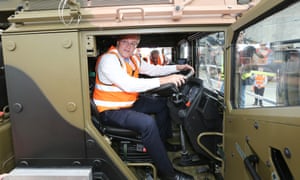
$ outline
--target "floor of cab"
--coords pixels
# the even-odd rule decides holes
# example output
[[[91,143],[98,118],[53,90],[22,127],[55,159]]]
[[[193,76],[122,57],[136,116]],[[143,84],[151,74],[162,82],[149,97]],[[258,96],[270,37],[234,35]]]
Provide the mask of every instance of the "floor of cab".
[[[200,172],[204,169],[207,169],[207,166],[204,165],[200,166],[185,166],[185,167],[177,165],[174,162],[173,164],[174,168],[185,173],[193,176],[194,178],[194,180],[216,180],[213,174],[208,172]],[[136,176],[140,178],[137,179],[142,180],[153,180],[152,169],[151,171],[149,167],[148,170],[151,173],[148,173],[149,174],[151,174],[149,178],[147,175],[147,173],[145,177],[145,167],[141,168],[143,169],[137,168],[135,168],[131,167],[131,169]],[[172,161],[172,163],[175,158],[180,157],[180,152],[168,152],[169,157]],[[161,180],[158,176],[157,179],[157,180]]]
[[[215,180],[214,175],[208,172],[202,172],[202,170],[207,168],[208,167],[204,165],[194,166],[187,166],[185,167],[173,164],[174,168],[181,171],[193,176],[195,180]],[[170,160],[180,156],[180,153],[169,153]]]
[[[175,159],[177,159],[181,157],[181,151],[177,151],[179,152],[168,152],[169,159],[171,160],[174,167],[176,169],[185,173],[193,176],[195,180],[216,180],[215,176],[210,172],[204,170],[208,170],[208,165],[201,165],[185,166],[181,166],[177,164]],[[173,127],[173,138],[169,139],[168,140],[169,143],[174,144],[180,144],[180,139],[179,128],[175,127]],[[140,169],[138,168],[133,168],[132,170],[137,176],[138,177],[142,177],[139,179],[144,180],[152,180],[153,176],[151,175],[151,176],[147,178],[147,174],[145,178],[145,168]],[[186,141],[186,145],[187,151],[193,154],[192,146],[189,143],[187,138]],[[149,170],[151,168],[148,168],[148,170],[152,175],[152,170]],[[161,180],[158,176],[157,180]]]
[[[181,166],[174,162],[178,162],[174,159],[177,159],[181,157],[181,151],[178,152],[168,152],[169,158],[171,160],[172,160],[174,168],[181,171],[193,176],[195,180],[215,180],[215,178],[213,174],[209,172],[204,172],[202,171],[208,168],[208,166],[206,165],[186,166]],[[173,131],[173,138],[168,140],[171,144],[180,144],[180,140],[179,131],[180,130],[176,131],[177,130]],[[193,153],[193,152],[191,149],[191,145],[189,144],[187,139],[186,138],[186,142],[187,150],[188,152]]]

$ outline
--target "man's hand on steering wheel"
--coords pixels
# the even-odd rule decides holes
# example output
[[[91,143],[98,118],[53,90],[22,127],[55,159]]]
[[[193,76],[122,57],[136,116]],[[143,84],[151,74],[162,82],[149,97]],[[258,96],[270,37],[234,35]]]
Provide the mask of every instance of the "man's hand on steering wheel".
[[[174,84],[177,86],[175,87],[180,87],[181,85],[185,83],[185,76],[180,74],[173,74],[168,76],[162,77],[160,79],[160,85],[168,84],[172,83],[170,84]]]
[[[178,87],[182,85],[194,74],[194,70],[191,66],[187,65],[179,65],[176,67],[182,70],[182,71],[187,70],[189,70],[189,73],[186,75],[178,74],[174,74],[162,77],[159,78],[160,83],[160,87],[155,88],[147,92],[152,93],[156,93],[161,95],[162,96],[169,96],[173,93],[179,92],[178,91]]]
[[[193,76],[194,72],[194,68],[191,66],[187,64],[182,64],[184,65],[176,65],[176,69],[179,71],[189,71]]]
[[[160,85],[171,83],[176,85],[176,87],[178,87],[184,84],[187,79],[191,77],[194,73],[194,71],[193,67],[187,64],[183,64],[185,65],[176,65],[176,69],[180,71],[188,71],[190,72],[186,75],[175,74],[167,76],[160,78]]]

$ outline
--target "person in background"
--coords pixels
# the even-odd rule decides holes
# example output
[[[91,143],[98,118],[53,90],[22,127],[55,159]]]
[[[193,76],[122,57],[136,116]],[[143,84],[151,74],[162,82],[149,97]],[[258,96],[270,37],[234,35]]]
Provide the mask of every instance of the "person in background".
[[[164,59],[161,58],[158,50],[152,50],[150,54],[150,63],[154,65],[164,65],[165,63],[164,64]]]
[[[254,75],[254,93],[259,96],[257,96],[256,95],[255,100],[253,104],[253,105],[257,105],[259,101],[259,104],[262,108],[263,106],[263,101],[262,99],[264,94],[266,83],[267,85],[268,80],[267,76],[263,74],[262,74],[259,73]],[[259,67],[258,70],[259,72],[263,72],[263,68],[261,67]]]
[[[174,169],[168,157],[165,145],[166,140],[170,126],[170,120],[166,118],[167,109],[166,101],[162,101],[152,96],[139,96],[139,93],[144,92],[159,87],[164,84],[172,83],[180,87],[185,81],[184,76],[179,74],[171,74],[181,71],[190,70],[194,72],[194,70],[191,66],[186,64],[182,65],[175,65],[157,66],[149,64],[135,56],[134,52],[139,43],[140,39],[139,35],[132,34],[130,35],[122,35],[117,39],[116,47],[112,47],[104,54],[98,58],[96,65],[96,83],[93,95],[93,99],[102,118],[104,123],[117,126],[135,131],[141,134],[142,141],[152,159],[160,174],[161,179],[172,180],[188,180],[194,177]],[[156,78],[139,78],[139,74],[145,74],[153,77],[160,76]],[[155,114],[155,120],[148,113]]]
[[[259,48],[256,49],[256,55],[260,58],[257,63],[260,64],[270,64],[272,60],[273,59],[269,57],[272,57],[272,51],[271,49],[267,47],[266,43],[261,43]]]
[[[252,79],[253,74],[251,72],[252,68],[253,56],[255,53],[255,47],[251,46],[246,46],[243,50],[238,53],[237,59],[239,59],[240,70],[239,68],[239,70],[241,74],[240,91],[239,96],[239,107],[241,108],[245,108],[246,100],[246,87],[251,85],[252,87],[253,83],[253,77]]]

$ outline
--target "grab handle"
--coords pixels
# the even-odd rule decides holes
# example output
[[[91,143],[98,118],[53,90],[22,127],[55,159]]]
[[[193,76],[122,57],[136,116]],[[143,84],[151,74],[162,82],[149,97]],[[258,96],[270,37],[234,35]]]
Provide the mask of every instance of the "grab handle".
[[[116,18],[118,22],[119,22],[123,21],[124,17],[125,14],[136,13],[136,11],[140,13],[142,20],[144,20],[145,12],[144,14],[144,9],[142,8],[118,8],[117,11],[117,16]]]

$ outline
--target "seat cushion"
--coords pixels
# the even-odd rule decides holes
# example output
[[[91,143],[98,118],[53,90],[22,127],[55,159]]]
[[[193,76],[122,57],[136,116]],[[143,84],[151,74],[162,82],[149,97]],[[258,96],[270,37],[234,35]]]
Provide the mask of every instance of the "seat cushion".
[[[133,137],[138,137],[138,133],[137,133],[134,131],[128,129],[120,128],[116,127],[108,126],[105,125],[105,133],[111,134],[112,135],[121,136],[135,138]]]

